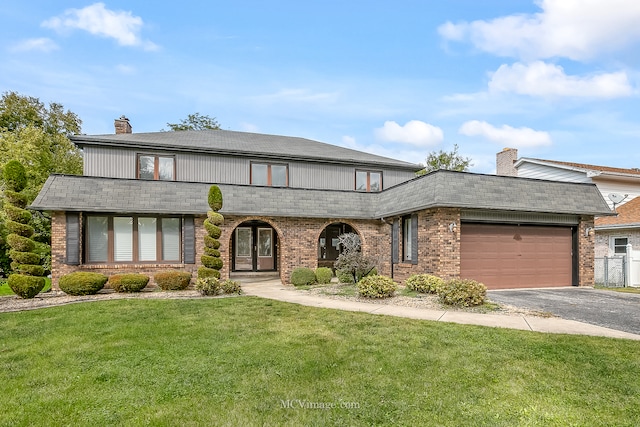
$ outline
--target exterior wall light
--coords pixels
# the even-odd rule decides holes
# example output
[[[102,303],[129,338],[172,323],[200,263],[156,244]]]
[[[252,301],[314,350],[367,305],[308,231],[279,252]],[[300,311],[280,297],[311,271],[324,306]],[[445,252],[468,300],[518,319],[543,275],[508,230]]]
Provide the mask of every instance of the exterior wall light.
[[[450,232],[454,233],[457,227],[457,224],[454,222],[453,222],[449,224],[449,230]]]

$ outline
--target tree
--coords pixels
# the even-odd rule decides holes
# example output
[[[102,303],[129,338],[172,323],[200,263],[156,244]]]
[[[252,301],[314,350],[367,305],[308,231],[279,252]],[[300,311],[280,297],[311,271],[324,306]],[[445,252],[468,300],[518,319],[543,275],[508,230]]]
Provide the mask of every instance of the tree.
[[[206,115],[200,115],[200,113],[196,113],[192,114],[189,114],[187,118],[182,120],[178,124],[167,123],[171,131],[198,130],[220,130],[220,125],[215,118],[216,117],[212,118]]]
[[[438,152],[432,152],[427,156],[425,169],[418,172],[418,175],[423,175],[430,172],[441,169],[466,172],[472,164],[472,159],[463,157],[458,152],[458,145],[454,143],[454,149],[450,152],[446,152],[442,150]]]
[[[220,278],[220,270],[223,266],[223,261],[219,250],[220,244],[219,239],[221,235],[221,230],[219,226],[224,223],[224,216],[218,212],[222,207],[223,203],[222,192],[218,186],[212,185],[209,190],[208,195],[208,202],[210,209],[207,213],[207,219],[204,220],[204,226],[207,233],[204,237],[205,248],[201,260],[203,266],[198,269],[198,278],[206,278],[211,277]]]
[[[82,122],[76,114],[69,111],[64,111],[64,107],[60,104],[56,103],[50,103],[48,109],[38,98],[20,95],[15,92],[5,92],[0,100],[0,129],[11,132],[31,126],[41,129],[48,135],[60,135],[68,136],[80,133]]]
[[[376,267],[377,260],[371,257],[364,255],[361,251],[361,241],[359,236],[355,233],[346,233],[338,236],[338,240],[343,249],[337,260],[334,264],[336,270],[347,273],[351,275],[354,283],[358,283],[363,278],[373,271]]]

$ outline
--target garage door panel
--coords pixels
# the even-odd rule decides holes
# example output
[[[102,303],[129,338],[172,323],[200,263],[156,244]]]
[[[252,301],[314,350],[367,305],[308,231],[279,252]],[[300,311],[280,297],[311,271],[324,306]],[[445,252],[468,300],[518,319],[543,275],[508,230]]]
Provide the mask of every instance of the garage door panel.
[[[570,227],[528,226],[484,224],[463,224],[461,231],[461,277],[481,281],[491,289],[529,287],[568,286],[572,284],[572,233]]]

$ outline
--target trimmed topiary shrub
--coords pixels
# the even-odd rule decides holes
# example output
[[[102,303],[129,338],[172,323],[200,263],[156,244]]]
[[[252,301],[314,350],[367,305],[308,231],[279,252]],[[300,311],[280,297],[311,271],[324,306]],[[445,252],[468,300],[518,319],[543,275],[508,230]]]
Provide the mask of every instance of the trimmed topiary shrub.
[[[24,224],[27,223],[31,220],[32,216],[30,212],[23,209],[15,206],[11,204],[4,204],[4,210],[6,215],[9,220]]]
[[[9,286],[16,295],[26,299],[35,297],[45,286],[45,277],[30,276],[18,274],[11,274],[7,281]]]
[[[109,277],[108,282],[112,289],[119,293],[124,292],[139,292],[146,287],[150,279],[148,275],[131,273],[132,274],[121,274],[113,275]]]
[[[358,292],[360,296],[370,298],[385,298],[393,296],[393,295],[397,289],[397,284],[389,277],[380,275],[366,276],[358,282],[357,285]]]
[[[11,266],[15,273],[31,276],[36,276],[40,277],[44,276],[44,267],[40,265],[26,264],[20,264],[12,261]]]
[[[163,290],[183,290],[187,288],[190,282],[191,278],[191,273],[178,271],[168,271],[164,272],[159,272],[154,275],[154,280],[159,287]]]
[[[13,191],[7,188],[4,192],[7,201],[14,206],[23,209],[27,206],[28,200],[26,196],[17,192]]]
[[[410,289],[422,293],[429,293],[431,294],[436,293],[438,288],[444,284],[444,280],[436,276],[431,275],[427,274],[414,274],[405,281],[405,285]]]
[[[226,294],[238,294],[238,295],[242,294],[242,290],[239,282],[231,280],[232,279],[228,279],[222,282],[221,283],[221,287],[222,291]]]
[[[223,215],[217,212],[222,208],[222,193],[218,186],[214,185],[209,188],[208,197],[208,203],[211,210],[207,212],[207,217],[204,221],[204,227],[207,233],[204,237],[205,248],[204,253],[201,257],[202,267],[198,268],[197,277],[202,279],[207,278],[212,278],[219,279],[221,276],[220,271],[224,264],[219,250],[220,244],[219,239],[222,232],[219,226],[224,223],[224,219]]]
[[[41,258],[39,254],[31,252],[21,252],[11,249],[9,252],[10,257],[18,264],[31,264],[35,265],[39,262]]]
[[[291,275],[291,282],[294,286],[298,286],[311,285],[315,283],[316,279],[315,273],[312,269],[303,267],[298,268],[294,269]]]
[[[5,164],[3,171],[3,177],[6,187],[11,190],[16,192],[20,192],[26,188],[27,183],[27,179],[26,172],[23,165],[19,161],[15,160],[11,160]]]
[[[201,277],[196,280],[195,288],[201,295],[205,296],[209,296],[218,295],[222,291],[222,287],[220,282],[218,278],[212,277],[207,277],[203,278]]]
[[[33,240],[15,234],[11,234],[7,236],[6,240],[10,247],[14,250],[20,252],[32,252],[35,248],[35,243]]]
[[[104,286],[108,280],[108,277],[102,274],[90,272],[75,272],[63,276],[60,278],[58,283],[61,290],[66,293],[73,296],[92,295],[100,291]]]
[[[331,269],[326,267],[318,267],[315,271],[316,278],[316,282],[320,284],[329,284],[333,276],[333,273]]]
[[[438,287],[437,293],[441,302],[445,304],[463,307],[469,307],[483,304],[485,302],[487,286],[474,280],[462,279],[453,279],[445,282],[442,286]]]

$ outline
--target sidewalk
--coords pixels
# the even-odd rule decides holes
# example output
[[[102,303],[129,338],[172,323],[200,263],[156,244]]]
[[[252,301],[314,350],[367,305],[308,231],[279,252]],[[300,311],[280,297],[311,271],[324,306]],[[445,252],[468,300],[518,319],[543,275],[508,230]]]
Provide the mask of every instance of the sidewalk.
[[[432,310],[418,308],[380,304],[374,304],[355,301],[339,300],[305,294],[282,284],[279,279],[242,283],[244,294],[308,306],[370,313],[375,314],[426,320],[525,330],[538,332],[572,334],[621,338],[640,340],[640,335],[633,334],[580,322],[558,318],[547,318],[531,316],[486,314],[472,313],[458,311]]]

